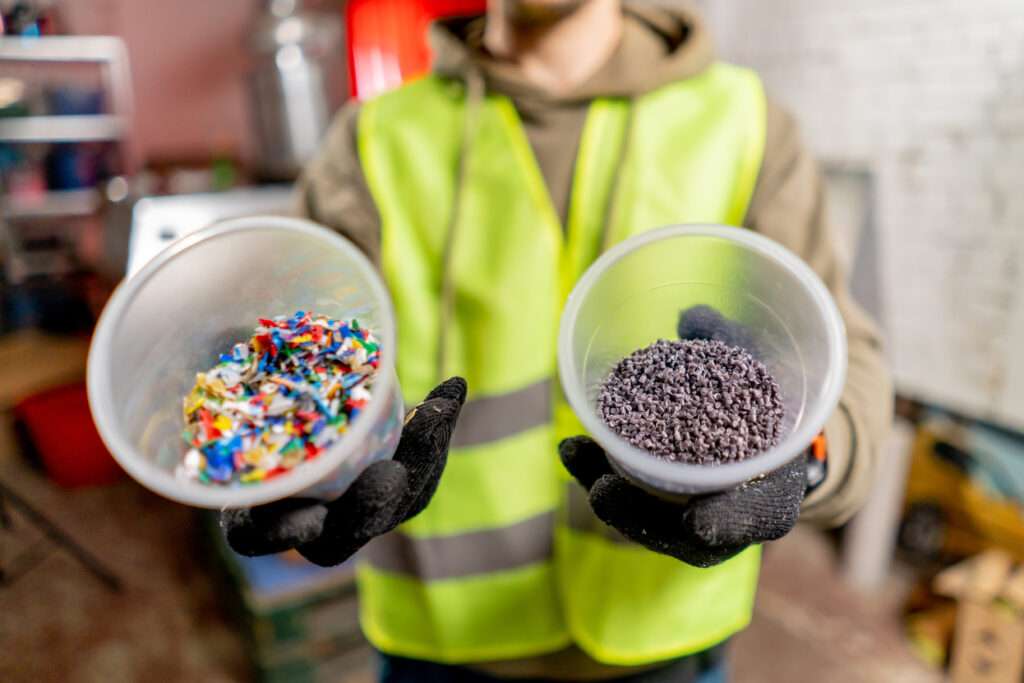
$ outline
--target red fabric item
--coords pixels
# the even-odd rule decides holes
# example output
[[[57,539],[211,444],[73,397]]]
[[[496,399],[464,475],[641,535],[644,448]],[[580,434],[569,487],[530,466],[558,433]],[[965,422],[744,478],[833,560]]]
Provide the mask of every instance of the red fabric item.
[[[464,16],[480,14],[485,10],[487,0],[350,0],[346,8],[346,17],[350,94],[361,101],[396,87],[407,81],[428,71],[432,60],[427,38],[428,25],[435,19],[452,16]]]
[[[105,447],[94,425],[88,405],[85,383],[80,382],[47,390],[24,399],[14,407],[14,418],[22,423],[48,474],[59,485],[70,488],[111,483],[123,477],[124,473]]]

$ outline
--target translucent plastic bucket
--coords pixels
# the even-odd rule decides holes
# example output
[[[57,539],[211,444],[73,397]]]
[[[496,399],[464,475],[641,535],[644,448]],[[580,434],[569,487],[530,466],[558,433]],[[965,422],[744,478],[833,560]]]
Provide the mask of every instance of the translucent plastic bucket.
[[[836,407],[845,379],[847,356],[845,328],[831,296],[816,274],[801,260],[776,242],[744,229],[712,225],[679,225],[647,232],[619,244],[601,256],[582,277],[569,298],[562,317],[558,345],[559,370],[564,393],[583,426],[604,447],[614,467],[635,482],[658,493],[691,494],[727,489],[781,466],[805,450]],[[613,367],[622,357],[659,339],[675,339],[680,311],[703,303],[745,326],[752,341],[746,350],[765,363],[780,384],[785,410],[782,440],[775,448],[739,462],[704,467],[665,461],[632,446],[606,427],[595,409],[599,388]]]
[[[403,406],[394,369],[395,345],[394,318],[388,292],[368,260],[346,239],[311,222],[280,217],[247,217],[216,224],[174,242],[117,288],[100,318],[89,353],[87,381],[90,407],[102,438],[121,466],[140,483],[163,496],[188,504],[211,508],[249,506],[299,494],[328,499],[338,496],[367,465],[392,456],[401,430]],[[374,331],[381,343],[381,364],[370,401],[337,444],[291,471],[257,484],[223,487],[176,477],[174,471],[184,453],[182,399],[194,383],[196,373],[209,368],[235,342],[248,339],[261,316],[292,315],[297,310],[315,311],[336,318],[356,317]]]

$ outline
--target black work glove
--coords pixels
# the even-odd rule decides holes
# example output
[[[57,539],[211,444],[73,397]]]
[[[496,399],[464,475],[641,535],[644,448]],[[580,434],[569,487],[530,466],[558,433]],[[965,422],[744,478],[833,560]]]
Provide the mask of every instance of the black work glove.
[[[347,559],[373,538],[387,532],[421,512],[432,498],[446,464],[450,438],[466,396],[466,382],[457,377],[448,380],[437,387],[408,415],[393,459],[377,462],[369,466],[338,499],[329,502],[299,498],[289,498],[259,507],[225,510],[221,514],[220,523],[229,544],[239,554],[250,556],[270,554],[294,548],[308,560],[322,566],[336,565]]]
[[[677,334],[681,340],[709,340],[720,341],[728,345],[742,348],[751,351],[756,350],[756,345],[752,336],[744,326],[739,323],[726,318],[713,308],[707,305],[698,305],[681,312],[677,326]]]
[[[807,469],[805,457],[798,457],[784,467],[728,491],[692,497],[682,503],[662,499],[641,489],[613,471],[602,448],[589,437],[579,436],[564,440],[559,447],[560,457],[567,470],[587,489],[590,505],[598,518],[621,533],[628,539],[649,549],[698,567],[710,567],[729,559],[753,544],[775,540],[787,534],[795,525],[807,487]],[[680,339],[711,339],[753,350],[753,340],[743,326],[725,318],[711,307],[701,305],[688,309],[680,315],[677,330]]]
[[[598,518],[621,533],[628,539],[649,549],[698,567],[710,567],[731,558],[752,544],[775,540],[787,534],[796,523],[807,485],[807,471],[804,458],[800,457],[779,469],[729,491],[692,497],[683,503],[672,502],[647,493],[613,471],[602,448],[589,437],[579,436],[564,440],[559,447],[560,457],[567,470],[588,490],[590,505]]]

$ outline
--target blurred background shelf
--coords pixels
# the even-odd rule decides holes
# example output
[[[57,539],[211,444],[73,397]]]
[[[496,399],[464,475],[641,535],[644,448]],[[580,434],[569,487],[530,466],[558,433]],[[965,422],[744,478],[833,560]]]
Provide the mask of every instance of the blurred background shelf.
[[[0,38],[0,59],[7,61],[86,62],[105,63],[123,61],[127,62],[127,54],[123,42],[120,38],[109,36],[42,36],[40,37],[14,37]]]
[[[127,127],[122,117],[105,114],[93,115],[47,116],[32,116],[4,119],[0,119],[0,142],[34,143],[115,141],[123,137]]]
[[[91,215],[97,211],[101,205],[101,193],[95,188],[83,188],[81,189],[48,191],[36,196],[12,198],[4,204],[0,217],[9,220],[26,220],[42,218],[70,217]]]
[[[77,291],[77,285],[69,284],[68,278],[86,270],[94,252],[100,252],[108,234],[104,218],[109,193],[103,191],[113,178],[130,178],[139,168],[133,144],[133,96],[127,49],[123,40],[112,36],[46,36],[0,38],[0,71],[3,75],[0,102],[0,238],[3,247],[2,276],[5,286],[4,327],[15,327],[36,317],[18,312],[40,307],[39,295],[21,291],[30,280],[36,289]]]

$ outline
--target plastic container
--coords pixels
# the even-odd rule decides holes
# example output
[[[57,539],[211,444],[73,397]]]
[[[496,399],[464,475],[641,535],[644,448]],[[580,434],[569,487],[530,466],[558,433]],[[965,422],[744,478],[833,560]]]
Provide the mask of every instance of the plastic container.
[[[680,225],[650,231],[625,241],[606,252],[584,274],[569,297],[562,317],[558,345],[559,372],[565,396],[588,432],[604,447],[613,466],[634,482],[657,494],[684,495],[728,489],[779,467],[804,451],[835,409],[844,384],[847,360],[845,327],[832,298],[822,282],[802,260],[776,242],[747,230],[713,225]],[[753,341],[747,351],[766,364],[780,384],[785,410],[782,441],[774,448],[737,463],[703,466],[667,462],[627,443],[606,426],[595,409],[599,387],[620,358],[659,339],[675,339],[679,312],[699,304],[711,306],[728,318],[746,326]]]
[[[191,505],[212,508],[251,506],[299,494],[326,499],[340,495],[360,472],[372,462],[392,457],[401,431],[403,406],[394,369],[395,329],[390,297],[373,267],[354,245],[336,234],[311,222],[281,217],[248,217],[221,222],[175,241],[117,288],[100,318],[89,353],[87,382],[90,406],[101,437],[121,466],[140,483],[163,496]],[[248,339],[259,317],[293,314],[297,310],[308,310],[338,318],[356,317],[374,330],[381,343],[381,362],[371,401],[353,422],[350,430],[331,448],[285,474],[255,485],[224,487],[179,478],[173,473],[183,454],[182,400],[194,383],[196,373],[214,365],[218,355],[236,341]]]

